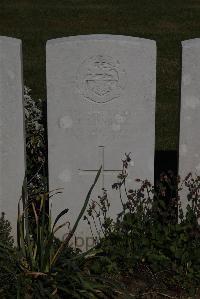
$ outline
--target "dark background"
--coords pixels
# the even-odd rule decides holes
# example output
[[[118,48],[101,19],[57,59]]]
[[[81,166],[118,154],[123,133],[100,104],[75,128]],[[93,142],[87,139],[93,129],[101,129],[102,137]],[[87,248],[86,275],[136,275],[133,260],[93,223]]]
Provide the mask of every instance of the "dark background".
[[[48,39],[67,36],[83,34],[114,34],[127,35],[153,39],[157,42],[157,94],[156,117],[156,147],[155,170],[156,176],[163,170],[171,169],[176,171],[177,165],[177,157],[179,129],[180,86],[181,72],[181,41],[183,40],[200,37],[200,0],[96,0],[0,0],[0,35],[15,37],[23,40],[23,57],[24,79],[25,84],[32,89],[32,95],[34,99],[41,98],[46,100],[45,72],[45,46]]]

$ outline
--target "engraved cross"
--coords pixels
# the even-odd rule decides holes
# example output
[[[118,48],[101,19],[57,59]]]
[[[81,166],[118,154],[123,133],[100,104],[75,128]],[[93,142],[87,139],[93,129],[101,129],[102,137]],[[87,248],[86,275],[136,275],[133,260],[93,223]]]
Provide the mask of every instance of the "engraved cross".
[[[104,153],[105,147],[103,146],[98,146],[99,152],[99,156],[100,166],[102,166],[101,175],[101,188],[104,188],[104,179],[105,175],[112,175],[117,172],[121,172],[121,169],[115,169],[117,170],[109,169],[105,169]],[[79,174],[82,175],[89,175],[94,173],[95,174],[97,173],[98,169],[79,169]]]

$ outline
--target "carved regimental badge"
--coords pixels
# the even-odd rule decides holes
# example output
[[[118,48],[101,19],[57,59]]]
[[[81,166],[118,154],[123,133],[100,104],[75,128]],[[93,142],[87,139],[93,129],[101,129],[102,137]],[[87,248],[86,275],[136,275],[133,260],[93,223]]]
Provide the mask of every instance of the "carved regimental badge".
[[[125,70],[121,69],[120,62],[111,57],[104,55],[97,55],[85,60],[80,66],[77,73],[77,82],[80,93],[87,99],[97,103],[105,103],[119,97],[121,95],[126,83],[126,74]]]

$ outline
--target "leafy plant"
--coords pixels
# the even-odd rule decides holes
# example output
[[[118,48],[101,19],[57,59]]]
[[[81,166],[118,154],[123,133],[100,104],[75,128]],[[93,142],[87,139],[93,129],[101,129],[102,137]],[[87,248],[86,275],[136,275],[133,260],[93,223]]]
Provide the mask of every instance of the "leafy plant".
[[[17,236],[18,251],[20,255],[20,265],[21,273],[19,277],[18,299],[23,292],[35,297],[33,298],[46,298],[47,296],[55,298],[62,298],[70,294],[71,298],[100,298],[100,294],[108,292],[108,287],[104,287],[102,283],[98,283],[98,278],[93,278],[89,275],[81,271],[81,267],[87,254],[75,254],[72,249],[68,247],[69,242],[75,231],[84,213],[91,195],[92,191],[96,184],[102,168],[100,168],[88,193],[84,204],[76,221],[72,229],[64,241],[60,242],[54,238],[54,233],[66,224],[66,222],[59,226],[56,226],[60,218],[67,214],[68,209],[62,211],[56,218],[53,224],[51,222],[51,210],[49,216],[46,212],[45,203],[49,197],[48,193],[40,194],[36,201],[41,202],[38,210],[34,201],[29,202],[26,182],[24,182],[22,196],[18,208],[18,213]],[[31,208],[33,209],[35,228],[35,232],[30,235],[29,224],[29,217],[27,217],[27,212]],[[22,203],[22,209],[19,208]]]
[[[47,189],[47,181],[45,175],[45,166],[46,160],[45,158],[47,150],[46,151],[45,133],[43,117],[42,112],[42,100],[40,99],[34,100],[31,96],[31,89],[25,86],[24,89],[24,106],[25,116],[26,138],[26,144],[27,166],[27,177],[28,183],[27,185],[29,196],[33,195],[37,192],[38,193],[45,192]]]
[[[122,171],[119,173],[117,182],[113,184],[112,188],[119,192],[119,196],[122,206],[122,210],[114,220],[109,217],[109,209],[110,205],[105,189],[103,197],[99,197],[99,200],[90,205],[85,218],[90,225],[95,219],[96,222],[103,220],[99,226],[102,231],[98,242],[96,248],[101,249],[100,259],[96,259],[92,266],[93,271],[98,272],[100,268],[105,273],[113,273],[117,272],[123,275],[137,273],[143,269],[149,278],[151,287],[156,285],[166,289],[176,289],[177,294],[184,292],[188,292],[193,296],[199,286],[200,272],[200,227],[199,223],[200,211],[200,177],[193,178],[190,173],[181,183],[179,177],[174,177],[171,171],[161,174],[159,183],[154,187],[146,180],[136,180],[141,186],[137,189],[131,189],[127,187],[126,181],[128,174],[128,168],[130,160],[130,154],[128,154],[123,161]],[[187,196],[188,203],[185,214],[181,206],[180,192],[183,187],[188,189]]]
[[[11,230],[12,230],[10,222],[6,218],[5,213],[3,212],[1,213],[0,222],[0,241],[5,245],[10,247],[11,249],[13,246],[14,240],[12,236],[11,235]]]
[[[17,279],[16,257],[16,253],[13,247],[13,243],[14,241],[12,236],[10,235],[11,231],[11,226],[10,222],[6,219],[5,214],[6,213],[2,213],[0,219],[0,296],[2,299],[5,298],[12,298],[16,295]]]

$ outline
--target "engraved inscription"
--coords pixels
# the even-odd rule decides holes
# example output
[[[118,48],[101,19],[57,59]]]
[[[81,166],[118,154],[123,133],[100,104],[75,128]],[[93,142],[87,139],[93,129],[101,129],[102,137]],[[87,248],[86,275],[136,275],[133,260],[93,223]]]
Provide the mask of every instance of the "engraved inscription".
[[[59,118],[58,124],[61,129],[66,131],[67,134],[71,134],[73,137],[77,138],[83,142],[88,142],[88,140],[98,140],[98,144],[107,144],[111,143],[116,139],[120,138],[121,136],[125,134],[127,126],[132,117],[130,111],[124,110],[120,111],[112,109],[113,110],[103,111],[96,110],[90,111],[84,111],[81,113],[74,109],[72,111],[68,111],[73,124],[72,126],[66,128],[66,125],[61,126],[60,123],[62,123]],[[64,118],[62,116],[61,120]]]
[[[87,99],[97,103],[105,103],[110,101],[116,98],[120,97],[125,86],[126,80],[126,72],[121,67],[119,62],[113,58],[109,56],[103,55],[97,55],[85,60],[80,66],[77,73],[77,82],[78,88],[81,94]]]

